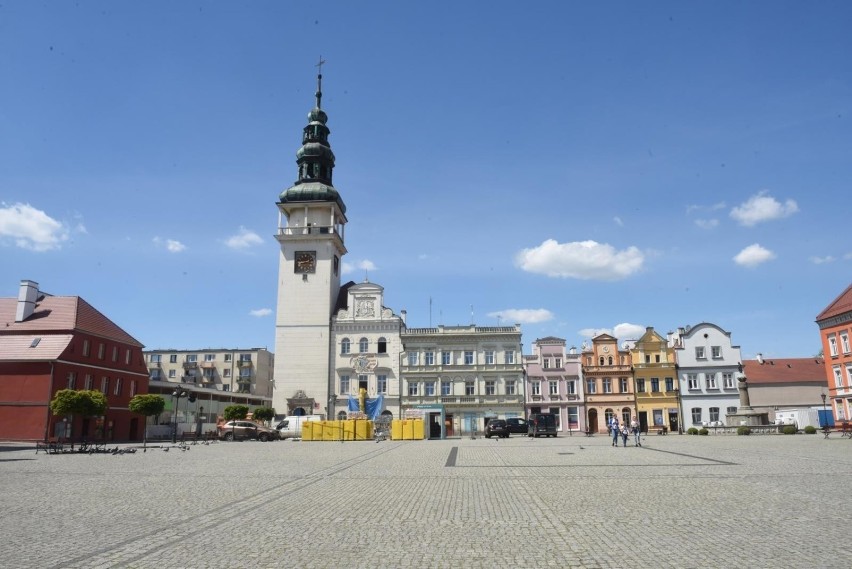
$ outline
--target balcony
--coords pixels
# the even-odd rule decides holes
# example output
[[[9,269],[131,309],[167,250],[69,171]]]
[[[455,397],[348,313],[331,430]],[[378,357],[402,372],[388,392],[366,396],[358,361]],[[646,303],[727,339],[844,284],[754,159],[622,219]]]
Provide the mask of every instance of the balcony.
[[[205,361],[200,364],[201,369],[215,369],[216,365],[215,361]]]
[[[183,363],[183,368],[186,370],[193,369],[197,369],[198,365],[198,363],[194,361],[190,362],[191,361],[186,361],[184,362]]]
[[[240,368],[248,368],[252,367],[253,363],[251,360],[238,360],[237,363],[237,367]]]
[[[161,369],[163,364],[159,361],[151,361],[149,362],[148,362],[147,366],[149,370],[157,369]]]
[[[248,384],[252,383],[252,377],[250,376],[238,376],[237,380],[236,380],[238,384]]]

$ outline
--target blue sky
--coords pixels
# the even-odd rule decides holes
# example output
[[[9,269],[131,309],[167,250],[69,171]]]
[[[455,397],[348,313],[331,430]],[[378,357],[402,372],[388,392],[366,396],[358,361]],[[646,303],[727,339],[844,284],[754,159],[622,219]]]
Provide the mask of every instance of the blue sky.
[[[808,357],[821,349],[814,317],[852,281],[852,239],[848,236],[852,174],[852,6],[847,2],[282,2],[44,2],[4,0],[0,6],[0,195],[0,296],[16,296],[19,279],[35,279],[47,293],[82,296],[150,348],[273,347],[277,270],[277,195],[296,180],[295,155],[313,98],[317,59],[324,57],[323,102],[337,159],[334,180],[348,207],[346,278],[385,286],[385,303],[396,312],[407,309],[409,326],[522,323],[525,353],[536,338],[556,334],[575,346],[600,330],[631,340],[648,325],[662,332],[708,320],[728,330],[745,356]]]

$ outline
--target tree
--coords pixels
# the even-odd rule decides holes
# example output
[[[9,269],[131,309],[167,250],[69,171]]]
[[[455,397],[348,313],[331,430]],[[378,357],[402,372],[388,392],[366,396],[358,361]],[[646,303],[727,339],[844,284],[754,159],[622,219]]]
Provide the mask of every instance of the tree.
[[[224,419],[227,421],[232,421],[243,420],[247,417],[249,409],[247,405],[231,405],[226,407],[223,412]],[[232,438],[233,440],[234,425],[232,425]]]
[[[147,438],[147,417],[161,414],[165,406],[165,401],[163,397],[159,395],[149,394],[140,394],[133,397],[129,403],[129,410],[134,413],[142,415],[146,417],[146,423],[143,435],[143,452],[146,452]]]
[[[274,418],[275,414],[275,409],[268,407],[258,407],[253,412],[253,419],[262,422],[269,421]]]
[[[87,390],[79,390],[64,389],[57,392],[50,404],[50,409],[54,416],[69,415],[79,415],[83,417],[103,416],[108,406],[107,397],[101,391]]]

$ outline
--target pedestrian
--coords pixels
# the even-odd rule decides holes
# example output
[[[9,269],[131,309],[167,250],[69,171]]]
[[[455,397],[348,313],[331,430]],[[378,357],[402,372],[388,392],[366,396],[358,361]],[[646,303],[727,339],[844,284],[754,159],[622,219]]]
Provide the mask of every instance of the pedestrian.
[[[628,435],[629,433],[628,428],[626,423],[624,423],[621,428],[621,434],[623,443],[623,447],[627,446]]]
[[[620,432],[618,420],[613,414],[610,423],[611,434],[613,438],[612,441],[612,446],[618,446],[618,441]]]
[[[635,416],[631,420],[631,430],[633,434],[634,438],[634,446],[641,447],[641,435],[640,426]]]

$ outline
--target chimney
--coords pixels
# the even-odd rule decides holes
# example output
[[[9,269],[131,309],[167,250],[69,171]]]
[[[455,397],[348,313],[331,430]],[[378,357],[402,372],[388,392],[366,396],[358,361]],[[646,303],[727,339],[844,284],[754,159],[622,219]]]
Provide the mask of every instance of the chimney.
[[[757,353],[756,358],[758,363],[762,365],[763,365],[764,361],[762,354],[763,353]]]
[[[38,283],[28,280],[21,280],[16,313],[16,322],[23,322],[33,314],[38,296]]]

